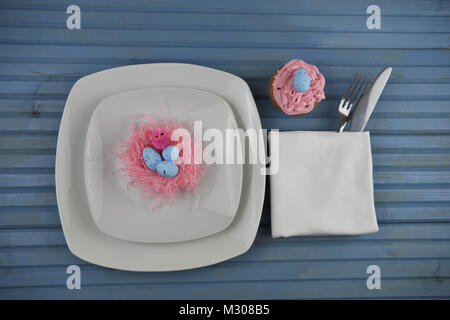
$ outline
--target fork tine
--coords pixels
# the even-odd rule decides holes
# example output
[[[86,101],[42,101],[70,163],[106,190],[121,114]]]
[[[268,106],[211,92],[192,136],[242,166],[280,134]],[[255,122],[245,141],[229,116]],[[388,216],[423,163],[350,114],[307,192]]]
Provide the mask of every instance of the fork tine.
[[[355,91],[358,87],[363,77],[363,76],[359,74],[359,73],[357,74],[361,76],[357,78],[359,79],[358,80],[356,84],[354,85],[352,90],[350,94],[347,98],[345,103],[344,108],[347,108],[355,92]],[[353,85],[353,82],[352,83]]]
[[[351,83],[348,88],[343,97],[344,99],[346,98],[354,83],[357,78],[358,78],[360,74],[361,73],[357,72],[354,77]]]
[[[353,86],[353,85],[355,81],[359,75],[359,72],[357,72],[354,77],[352,81],[347,90],[341,99],[339,107],[340,109],[344,103],[346,99],[348,94]]]
[[[366,82],[367,76],[364,76],[363,81],[362,81],[360,86],[359,86],[358,90],[355,95],[351,97],[352,99],[348,108],[351,109],[353,107],[354,103],[358,97],[361,90]],[[359,98],[358,101],[359,103]]]
[[[371,82],[368,78],[366,84],[365,82],[365,86],[355,105],[356,106],[358,105],[361,99],[365,94],[368,88],[371,84]]]

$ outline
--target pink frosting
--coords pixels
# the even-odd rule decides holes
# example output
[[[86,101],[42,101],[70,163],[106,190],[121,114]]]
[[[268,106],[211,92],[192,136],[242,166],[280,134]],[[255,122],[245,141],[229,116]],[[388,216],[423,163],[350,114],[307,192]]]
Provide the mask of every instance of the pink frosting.
[[[307,63],[298,59],[294,59],[285,64],[275,75],[272,83],[273,97],[276,102],[283,112],[289,115],[295,115],[307,113],[311,111],[316,103],[324,99],[325,98],[324,91],[325,79],[316,66]],[[305,92],[300,92],[296,91],[293,85],[293,79],[295,71],[300,68],[304,68],[308,73],[310,78],[310,88]]]

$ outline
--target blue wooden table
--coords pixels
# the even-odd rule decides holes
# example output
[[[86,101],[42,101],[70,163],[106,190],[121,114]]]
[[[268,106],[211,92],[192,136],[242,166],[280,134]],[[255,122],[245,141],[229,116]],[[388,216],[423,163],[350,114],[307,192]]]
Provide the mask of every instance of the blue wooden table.
[[[157,298],[247,298],[254,299],[299,298],[446,298],[450,297],[450,21],[450,1],[377,1],[229,0],[225,1],[141,0],[14,1],[1,0],[0,5],[0,298]],[[385,65],[393,66],[393,73],[368,125],[372,138],[376,208],[380,229],[378,233],[364,236],[332,237],[297,237],[273,240],[270,236],[270,205],[266,197],[263,215],[256,241],[247,253],[224,263],[189,271],[165,273],[135,273],[106,269],[78,259],[69,252],[61,228],[55,196],[54,173],[55,151],[59,124],[68,92],[77,79],[87,74],[117,66],[153,62],[186,62],[218,68],[243,77],[249,84],[254,95],[264,127],[285,130],[329,130],[337,127],[337,103],[356,70],[374,76]],[[270,101],[267,89],[269,79],[274,70],[291,58],[300,58],[317,65],[326,77],[326,101],[305,117],[288,117],[277,110]],[[81,268],[81,290],[68,290],[66,268],[73,263]],[[81,30],[68,30],[66,9],[73,3],[81,8]],[[368,290],[366,268],[375,264],[381,268],[381,289]],[[381,29],[368,29],[366,22],[370,15],[365,11],[370,4],[377,4],[381,11]]]

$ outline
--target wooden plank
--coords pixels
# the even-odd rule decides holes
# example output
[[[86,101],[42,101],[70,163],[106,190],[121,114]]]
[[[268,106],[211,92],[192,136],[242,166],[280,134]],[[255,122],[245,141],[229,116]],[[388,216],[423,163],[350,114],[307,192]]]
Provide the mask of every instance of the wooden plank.
[[[125,15],[116,11],[85,11],[83,7],[83,29],[125,29],[129,28],[150,29],[157,28],[191,30],[207,29],[212,30],[232,30],[247,31],[251,30],[304,31],[325,31],[334,32],[351,31],[360,32],[365,23],[367,16],[363,10],[358,15],[320,15],[320,13],[313,15],[296,14],[284,15],[268,13],[264,14],[248,14],[236,13],[232,14],[214,13],[198,13],[184,12],[180,13],[164,12],[129,12]],[[382,32],[448,32],[450,25],[449,21],[446,17],[412,16],[393,16],[383,13],[383,23]],[[25,9],[3,9],[0,13],[0,21],[2,26],[33,26],[61,28],[61,10],[32,10]],[[329,22],[324,25],[323,21]]]
[[[338,236],[316,237],[297,237],[283,238],[274,240],[270,234],[270,228],[266,226],[260,227],[255,241],[267,243],[270,245],[274,243],[280,244],[291,243],[291,244],[308,241],[317,241],[321,242],[332,241],[392,240],[411,240],[420,239],[427,240],[444,239],[449,240],[450,234],[450,223],[421,223],[407,224],[405,223],[400,225],[396,224],[383,224],[380,228],[379,232],[373,234],[357,236]],[[37,229],[10,229],[0,230],[0,247],[33,246],[47,246],[64,245],[66,242],[62,230],[58,228],[50,228],[48,229],[41,228]]]
[[[35,106],[38,105],[39,107],[39,112],[44,113],[62,113],[64,109],[66,101],[65,99],[61,100],[45,100],[41,101],[37,100],[21,100],[22,97],[16,97],[16,99],[9,99],[5,100],[0,99],[0,112],[4,113],[15,112],[23,112],[28,114],[32,112]]]
[[[15,248],[0,248],[0,267],[35,266],[61,265],[80,264],[85,264],[86,262],[78,258],[71,253],[68,248],[65,246],[41,247]]]
[[[385,185],[394,184],[438,184],[436,183],[448,184],[450,181],[450,171],[375,171],[373,174],[374,183],[378,185],[387,184]]]
[[[374,196],[376,202],[407,202],[438,201],[448,201],[450,198],[450,189],[444,188],[440,189],[434,188],[423,188],[411,189],[407,188],[403,189],[390,189],[390,186],[383,186],[382,189],[375,186]]]
[[[155,0],[151,2],[140,0],[130,0],[125,3],[119,0],[98,0],[94,3],[88,0],[81,0],[76,3],[85,9],[98,11],[141,12],[145,11],[156,12],[206,12],[210,13],[214,12],[224,14],[239,12],[257,14],[261,13],[280,14],[307,14],[364,15],[366,9],[370,4],[370,2],[358,3],[351,1],[340,3],[331,3],[325,0],[309,1],[288,0],[284,1],[282,5],[274,5],[272,0],[250,0],[245,2],[245,4],[238,0],[232,0],[225,2],[213,2],[206,0],[201,0],[197,1],[193,4],[182,1],[177,1]],[[384,0],[377,3],[387,15],[395,15],[404,16],[413,15],[426,16],[430,15],[435,16],[446,16],[450,14],[450,6],[446,1],[400,0],[394,2]],[[2,0],[0,4],[2,8],[32,9],[65,10],[68,4],[53,0],[42,0],[37,4],[31,0],[19,0],[12,3],[6,0]]]
[[[47,149],[56,150],[57,138],[57,134],[49,135],[30,135],[21,134],[17,135],[0,135],[0,150],[4,149],[9,150],[45,150]]]
[[[54,173],[35,173],[31,174],[19,173],[14,173],[12,174],[0,174],[0,188],[11,187],[55,187],[55,177]]]
[[[49,155],[45,154],[39,155],[15,155],[17,154],[9,155],[0,155],[0,168],[55,168],[55,155]]]
[[[377,153],[373,153],[372,156],[374,166],[382,166],[405,167],[448,167],[450,162],[450,154],[407,154]]]
[[[64,284],[54,287],[41,287],[0,289],[0,297],[4,299],[14,299],[19,297],[23,299],[108,299],[116,299],[123,297],[138,299],[251,299],[273,299],[330,298],[372,298],[395,297],[421,297],[425,296],[442,297],[450,297],[450,279],[383,279],[382,284],[383,290],[368,290],[366,286],[366,279],[352,280],[338,280],[272,281],[266,282],[262,281],[252,282],[243,281],[239,282],[206,283],[202,284],[194,283],[187,286],[181,286],[177,284],[146,284],[119,286],[86,286],[81,290],[68,290]],[[210,295],[213,290],[214,296]]]
[[[81,265],[82,279],[82,286],[107,284],[111,285],[124,284],[131,285],[155,283],[172,283],[185,284],[194,282],[198,283],[232,281],[243,281],[312,280],[328,279],[332,274],[334,279],[366,279],[367,275],[366,270],[369,265],[375,264],[379,266],[382,271],[382,277],[386,279],[398,277],[411,279],[418,278],[438,278],[450,276],[450,263],[449,259],[441,260],[434,259],[418,260],[393,260],[361,260],[337,261],[332,264],[327,261],[305,261],[263,262],[224,263],[204,268],[177,272],[163,273],[165,272],[147,273],[138,272],[130,273],[89,265]],[[43,267],[19,268],[0,268],[1,287],[59,286],[67,281],[67,275],[64,266],[47,266]]]
[[[155,62],[188,62],[193,59],[201,59],[201,66],[210,60],[233,61],[250,61],[264,63],[276,61],[278,66],[295,57],[300,57],[304,60],[319,66],[358,65],[369,66],[379,66],[395,64],[417,66],[417,61],[421,61],[421,66],[448,66],[450,53],[448,50],[411,50],[389,49],[381,50],[359,49],[330,49],[326,50],[316,49],[248,48],[207,48],[171,47],[157,46],[153,47],[119,46],[82,46],[68,45],[60,46],[56,45],[22,44],[0,44],[0,57],[5,61],[21,61],[25,59],[33,59],[33,61],[46,61],[50,63],[67,62],[111,63],[132,64]]]
[[[271,261],[294,260],[318,260],[331,259],[344,260],[348,259],[407,258],[413,258],[417,257],[424,258],[443,258],[450,257],[450,243],[446,240],[435,240],[431,241],[415,240],[378,241],[368,242],[363,241],[339,242],[329,242],[315,241],[309,242],[300,240],[302,244],[296,243],[283,242],[271,243],[267,242],[255,243],[249,252],[240,257],[239,261]]]
[[[57,206],[49,207],[11,207],[7,208],[3,207],[1,208],[0,219],[0,227],[4,228],[15,227],[59,227],[61,226]]]
[[[137,30],[118,29],[113,32],[107,29],[84,29],[80,32],[73,32],[62,28],[58,29],[50,28],[3,27],[4,32],[0,33],[0,42],[6,43],[53,44],[87,45],[91,44],[102,45],[160,46],[207,47],[284,48],[357,48],[365,49],[370,48],[378,49],[382,48],[399,49],[444,49],[450,45],[448,34],[444,33],[380,33],[374,32],[370,33],[326,32],[301,32],[293,31],[289,32],[269,31],[224,31],[216,30],[212,31],[200,30],[160,30],[156,29],[148,30]],[[361,28],[366,27],[361,22]],[[309,39],[303,42],[302,39]]]
[[[364,259],[377,261],[377,259],[445,259],[450,258],[450,241],[437,239],[432,241],[416,240],[395,240],[363,241],[359,240],[353,241],[302,241],[301,244],[277,241],[273,242],[257,242],[252,245],[251,249],[244,254],[228,261],[227,263],[256,261],[275,262],[288,261],[335,260]],[[42,247],[37,246],[27,247],[10,247],[0,248],[0,267],[50,266],[67,266],[71,264],[86,265],[84,261],[72,255],[65,245],[59,246]]]
[[[395,204],[386,204],[382,205],[378,203],[376,206],[377,221],[388,222],[427,222],[440,221],[449,222],[450,218],[450,208],[444,204],[439,206],[438,205],[423,204],[415,207],[412,203],[400,206],[396,206]]]
[[[32,113],[30,112],[24,116],[26,117],[16,118],[0,118],[0,126],[1,130],[12,131],[31,131],[54,132],[59,130],[60,118],[48,118],[32,117]]]
[[[56,198],[56,194],[53,190],[49,190],[43,189],[42,192],[32,193],[22,193],[24,192],[16,193],[0,193],[0,206],[52,206],[57,205]]]
[[[371,133],[371,145],[372,149],[393,149],[397,150],[408,149],[412,148],[415,149],[440,149],[442,150],[450,148],[450,135],[441,135],[436,133],[429,135],[421,133],[416,135],[409,135],[383,134]]]

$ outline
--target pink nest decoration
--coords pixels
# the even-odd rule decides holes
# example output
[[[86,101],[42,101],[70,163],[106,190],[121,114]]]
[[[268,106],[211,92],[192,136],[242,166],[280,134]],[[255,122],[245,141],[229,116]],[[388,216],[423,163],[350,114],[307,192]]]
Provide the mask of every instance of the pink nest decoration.
[[[174,162],[178,165],[179,171],[175,177],[169,178],[159,175],[157,171],[149,169],[145,164],[142,153],[145,147],[153,147],[151,140],[151,135],[152,129],[159,128],[163,129],[166,135],[171,137],[174,130],[181,128],[186,129],[186,126],[176,120],[156,121],[147,115],[144,123],[134,124],[130,126],[130,137],[119,145],[117,151],[117,155],[121,163],[121,167],[118,173],[123,173],[128,179],[128,187],[134,187],[139,186],[144,194],[151,194],[156,196],[156,208],[162,199],[166,199],[167,204],[170,204],[178,193],[193,192],[198,199],[197,187],[205,175],[206,166],[203,164],[195,164],[193,160],[194,153],[201,151],[202,146],[195,143],[191,138],[191,160],[188,164],[182,161],[183,155],[183,145],[181,138],[179,142],[170,141],[168,145],[176,145],[180,150],[180,158]]]

